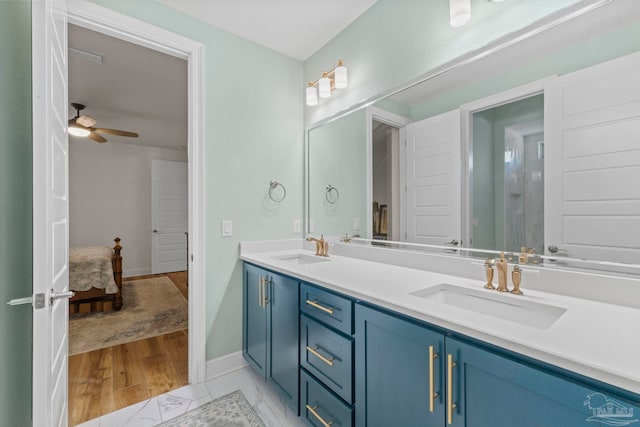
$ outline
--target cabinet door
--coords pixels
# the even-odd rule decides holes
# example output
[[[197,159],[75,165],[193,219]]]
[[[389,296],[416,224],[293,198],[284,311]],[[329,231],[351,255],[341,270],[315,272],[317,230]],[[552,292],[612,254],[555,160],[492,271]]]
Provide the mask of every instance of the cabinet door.
[[[356,304],[356,425],[361,427],[390,426],[444,426],[443,353],[445,337],[411,322]],[[430,369],[430,348],[437,357],[432,359],[433,369]],[[431,406],[430,396],[434,397]]]
[[[267,310],[266,305],[263,300],[265,286],[261,284],[262,278],[266,277],[266,272],[252,265],[244,264],[243,297],[243,356],[255,370],[266,378],[267,332]]]
[[[453,426],[482,427],[511,426],[528,427],[551,426],[573,427],[593,425],[626,425],[635,422],[638,418],[640,407],[610,394],[551,374],[457,340],[446,338],[446,355],[452,355],[455,364],[452,381],[452,400],[456,405],[453,415]]]
[[[268,312],[269,320],[268,330],[271,337],[268,341],[269,349],[267,380],[274,385],[290,407],[298,413],[299,358],[298,341],[299,335],[298,282],[289,278],[273,274],[269,274]]]

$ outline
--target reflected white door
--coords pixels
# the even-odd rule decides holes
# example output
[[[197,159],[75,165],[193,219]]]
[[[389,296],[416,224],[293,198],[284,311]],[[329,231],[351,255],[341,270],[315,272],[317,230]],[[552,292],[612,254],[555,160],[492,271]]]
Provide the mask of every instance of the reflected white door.
[[[557,78],[545,87],[545,121],[548,125],[545,146],[545,252],[549,255],[557,254],[571,257],[635,263],[640,259],[640,126],[640,54],[634,54]]]
[[[460,110],[456,110],[410,124],[406,128],[406,227],[406,238],[407,242],[437,245],[443,245],[453,241],[459,242],[461,237],[461,150],[461,137]]]
[[[67,29],[66,2],[62,0],[32,1],[33,136],[33,292],[35,297],[41,296],[43,308],[33,307],[33,426],[66,426],[68,422],[67,394],[68,380],[68,298],[51,298],[56,295],[68,291],[68,195],[67,169],[68,163],[67,117],[68,113],[67,96]]]
[[[152,271],[153,274],[187,270],[187,264],[188,197],[188,167],[186,162],[153,160],[152,167]]]

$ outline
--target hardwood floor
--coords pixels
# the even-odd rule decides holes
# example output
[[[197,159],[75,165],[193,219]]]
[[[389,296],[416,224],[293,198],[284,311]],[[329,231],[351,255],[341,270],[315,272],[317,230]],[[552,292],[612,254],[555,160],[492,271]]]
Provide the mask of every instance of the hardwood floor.
[[[188,337],[186,329],[167,334],[76,355],[69,357],[69,424],[73,426],[97,417],[183,386],[188,384]],[[186,271],[166,274],[187,299]],[[158,276],[127,277],[126,281]]]

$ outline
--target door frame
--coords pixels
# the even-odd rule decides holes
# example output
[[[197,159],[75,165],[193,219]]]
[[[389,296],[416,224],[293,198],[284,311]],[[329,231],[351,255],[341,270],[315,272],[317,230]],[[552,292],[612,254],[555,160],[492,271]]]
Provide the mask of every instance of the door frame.
[[[206,380],[206,340],[205,257],[204,238],[205,234],[204,213],[205,177],[204,146],[204,95],[204,48],[202,44],[169,31],[86,1],[69,1],[67,11],[68,22],[77,25],[176,57],[186,60],[188,64],[188,131],[189,229],[190,243],[189,288],[188,370],[190,383],[200,383]],[[44,156],[34,155],[34,171],[43,168],[41,162]],[[33,74],[33,80],[45,81],[49,76]],[[44,147],[34,147],[35,151]]]
[[[477,112],[540,94],[544,94],[546,84],[557,77],[553,75],[548,77],[519,86],[499,93],[464,104],[460,106],[461,132],[461,220],[462,240],[467,247],[472,247],[472,229],[473,185],[472,177],[473,171],[473,163],[472,159],[473,143],[472,115]],[[547,126],[545,122],[545,138],[547,133]]]
[[[366,184],[367,188],[366,201],[367,205],[366,210],[367,219],[365,223],[369,225],[363,237],[369,239],[373,238],[372,230],[373,206],[373,169],[372,165],[373,155],[373,130],[372,121],[374,120],[399,129],[399,160],[399,171],[404,170],[404,152],[406,140],[405,139],[404,128],[412,121],[408,118],[376,107],[368,107],[366,113]],[[405,192],[401,190],[399,195],[398,204],[400,209],[395,210],[397,216],[398,212],[402,210],[406,199]],[[405,226],[402,213],[400,216],[400,236],[404,235]],[[400,173],[398,185],[400,189],[404,188],[405,182],[404,175]]]

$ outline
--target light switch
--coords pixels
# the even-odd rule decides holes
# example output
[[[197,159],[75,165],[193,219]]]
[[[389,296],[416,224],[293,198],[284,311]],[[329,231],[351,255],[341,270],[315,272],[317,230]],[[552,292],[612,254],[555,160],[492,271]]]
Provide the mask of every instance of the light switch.
[[[293,233],[300,233],[301,229],[301,223],[300,219],[294,219],[293,222]]]
[[[233,232],[232,220],[223,220],[222,223],[222,236],[224,237],[228,237],[232,236]]]
[[[354,230],[360,230],[361,224],[360,218],[355,218],[354,221]]]

